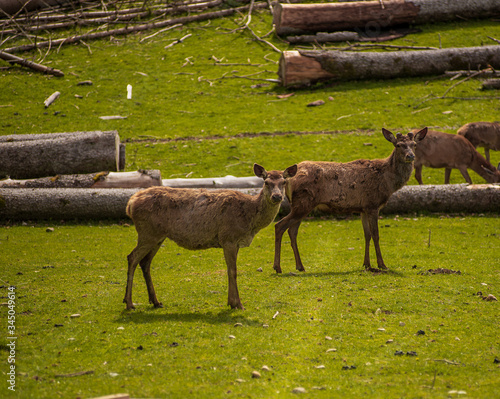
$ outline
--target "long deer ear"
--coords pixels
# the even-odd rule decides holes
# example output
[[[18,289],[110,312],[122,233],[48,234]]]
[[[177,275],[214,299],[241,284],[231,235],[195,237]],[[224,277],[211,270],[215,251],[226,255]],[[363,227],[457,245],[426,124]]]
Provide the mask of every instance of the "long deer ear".
[[[285,179],[294,177],[296,175],[297,171],[297,165],[295,164],[289,167],[284,171],[283,176]]]
[[[417,143],[425,138],[428,132],[428,128],[426,127],[424,128],[415,134],[415,138],[414,141],[417,142]]]
[[[260,165],[255,163],[253,169],[256,176],[261,178],[265,180],[267,177],[267,173],[264,167]]]
[[[395,145],[396,145],[397,142],[395,137],[394,137],[393,133],[388,130],[384,128],[382,128],[382,132],[386,140],[387,140]]]

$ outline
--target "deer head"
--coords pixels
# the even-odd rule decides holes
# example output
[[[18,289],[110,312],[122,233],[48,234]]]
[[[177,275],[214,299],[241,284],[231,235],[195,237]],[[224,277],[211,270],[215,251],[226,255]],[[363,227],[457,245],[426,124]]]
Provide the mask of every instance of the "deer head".
[[[396,156],[402,161],[408,163],[412,163],[415,159],[415,152],[416,144],[420,141],[424,139],[428,130],[427,126],[415,134],[411,133],[411,132],[406,135],[399,133],[395,137],[393,133],[383,128],[382,131],[385,139],[392,143],[395,147],[397,153]]]

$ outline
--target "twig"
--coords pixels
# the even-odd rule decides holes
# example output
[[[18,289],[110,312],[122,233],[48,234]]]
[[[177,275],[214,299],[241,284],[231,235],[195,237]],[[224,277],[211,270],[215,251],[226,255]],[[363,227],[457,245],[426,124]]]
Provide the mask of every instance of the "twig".
[[[62,71],[42,65],[28,60],[23,58],[18,57],[0,50],[0,58],[10,63],[16,63],[40,72],[47,73],[58,77],[62,77],[65,75]]]
[[[452,361],[445,359],[434,359],[435,362],[443,362],[447,364],[454,365],[459,365],[462,363]]]
[[[187,34],[187,35],[179,39],[178,39],[163,48],[165,49],[169,48],[175,45],[176,44],[182,43],[184,40],[192,36],[192,34]]]
[[[261,38],[257,35],[255,33],[248,25],[246,28],[246,30],[247,28],[256,39],[258,41],[266,44],[272,48],[275,51],[281,54],[283,52],[271,43]]]
[[[444,94],[442,96],[443,98],[446,97],[447,93],[449,92],[457,86],[473,78],[474,77],[479,75],[483,71],[478,71],[456,83],[446,90]]]
[[[145,37],[140,40],[140,44],[141,43],[146,40],[154,37],[160,33],[176,28],[182,26],[182,24],[176,24],[171,26],[170,26],[166,28],[160,30],[151,35]]]
[[[500,44],[500,40],[494,38],[489,36],[487,36],[488,38]]]

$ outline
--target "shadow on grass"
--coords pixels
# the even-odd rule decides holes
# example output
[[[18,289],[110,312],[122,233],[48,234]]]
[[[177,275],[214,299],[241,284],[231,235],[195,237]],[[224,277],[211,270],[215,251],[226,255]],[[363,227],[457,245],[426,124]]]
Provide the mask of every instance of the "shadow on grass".
[[[289,272],[284,272],[281,274],[271,274],[271,276],[282,278],[300,278],[323,277],[333,277],[359,275],[371,275],[375,276],[388,275],[396,277],[406,277],[405,274],[398,271],[390,270],[383,271],[377,272],[370,272],[363,269],[356,269],[358,270],[340,271],[323,271],[317,272],[309,271],[301,272],[297,271]]]
[[[262,326],[262,322],[245,316],[245,310],[229,309],[222,310],[216,313],[210,311],[204,312],[197,311],[191,312],[169,312],[162,308],[156,309],[149,305],[143,309],[138,309],[131,311],[124,310],[121,314],[115,321],[117,323],[126,323],[137,324],[161,322],[183,322],[190,323],[227,324],[231,324],[238,322],[248,326]]]

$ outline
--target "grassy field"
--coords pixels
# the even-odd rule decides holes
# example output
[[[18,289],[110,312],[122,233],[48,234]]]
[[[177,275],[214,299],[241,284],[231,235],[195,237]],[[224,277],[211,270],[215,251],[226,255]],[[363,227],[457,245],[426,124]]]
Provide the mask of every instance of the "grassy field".
[[[222,251],[188,252],[167,241],[153,262],[153,278],[163,309],[152,309],[141,273],[136,273],[133,299],[138,305],[136,311],[125,311],[126,255],[135,247],[136,233],[128,221],[94,221],[0,222],[0,302],[9,302],[9,286],[15,286],[16,392],[8,391],[8,306],[0,306],[1,398],[89,398],[125,391],[135,398],[294,397],[293,389],[303,387],[311,398],[381,397],[388,398],[496,398],[500,390],[498,302],[482,300],[490,294],[499,297],[499,213],[484,215],[393,215],[380,219],[382,252],[390,273],[375,275],[362,272],[363,234],[359,217],[306,219],[300,230],[299,242],[306,272],[296,273],[290,245],[284,238],[281,276],[272,271],[274,231],[272,225],[257,235],[251,247],[240,251],[238,266],[240,296],[247,310],[234,312],[227,307],[227,280]],[[453,88],[448,95],[459,98],[479,97],[483,99],[434,99],[458,82],[442,77],[343,82],[291,90],[272,83],[242,77],[276,79],[279,55],[263,43],[257,43],[248,32],[230,32],[243,22],[245,15],[184,26],[140,42],[151,32],[55,48],[48,52],[23,53],[65,72],[63,79],[42,75],[16,66],[0,70],[0,135],[116,129],[127,146],[127,170],[159,169],[164,177],[248,176],[255,161],[270,169],[282,169],[301,160],[349,161],[354,159],[387,157],[393,147],[380,134],[381,127],[397,132],[425,126],[452,133],[467,122],[499,120],[500,103],[495,92],[480,91],[480,82],[472,79]],[[390,43],[398,45],[460,47],[494,43],[486,36],[500,38],[499,22],[484,20],[420,26],[422,32]],[[254,11],[251,26],[260,37],[270,31],[272,17],[268,11]],[[423,169],[425,183],[442,184],[445,171]],[[57,89],[62,96],[47,110],[42,102]],[[272,35],[266,39],[283,50],[292,48]],[[450,269],[461,274],[430,274],[428,269]],[[169,49],[163,47],[191,32],[191,37]],[[98,116],[121,115],[127,119],[103,121]],[[126,84],[133,85],[133,100],[126,100]],[[464,183],[460,173],[454,170],[451,183]],[[324,106],[307,108],[308,103],[322,98]],[[499,152],[491,152],[494,165],[500,162]],[[93,86],[77,86],[82,80],[92,80]],[[53,37],[70,35],[75,31],[59,31]],[[478,175],[470,173],[474,183],[484,182]],[[261,378],[252,378],[252,371],[260,372]],[[23,44],[18,38],[7,45]]]

